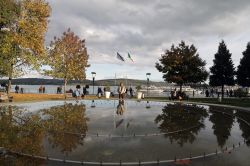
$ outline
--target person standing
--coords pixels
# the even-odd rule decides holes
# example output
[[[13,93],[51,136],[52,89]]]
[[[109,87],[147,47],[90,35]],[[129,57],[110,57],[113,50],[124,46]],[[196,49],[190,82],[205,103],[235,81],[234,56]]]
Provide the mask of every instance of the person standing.
[[[19,93],[19,86],[17,84],[15,87],[15,93]]]
[[[129,90],[131,98],[133,97],[133,90],[131,86]]]
[[[119,100],[122,99],[123,100],[126,92],[126,88],[122,82],[121,82],[118,88]]]

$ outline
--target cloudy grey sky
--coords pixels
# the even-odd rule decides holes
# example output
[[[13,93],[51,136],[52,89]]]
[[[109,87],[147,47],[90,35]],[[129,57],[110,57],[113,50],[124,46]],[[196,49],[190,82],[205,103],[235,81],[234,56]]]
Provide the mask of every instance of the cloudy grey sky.
[[[88,51],[90,57],[89,62],[92,66],[87,70],[88,78],[91,78],[90,72],[93,71],[97,72],[97,79],[111,78],[115,76],[115,73],[121,77],[127,75],[128,78],[134,78],[145,79],[147,71],[152,73],[151,80],[162,80],[162,74],[155,69],[155,63],[162,53],[172,45],[172,43],[177,44],[182,40],[186,41],[189,44],[195,44],[201,57],[206,60],[208,69],[213,63],[212,61],[218,48],[218,44],[223,38],[232,54],[233,61],[237,66],[242,55],[242,51],[246,49],[246,45],[250,40],[250,0],[47,0],[50,4],[52,8],[52,13],[46,37],[47,44],[55,36],[59,36],[69,27],[78,35],[82,38],[86,39]],[[124,63],[115,58],[117,51],[127,58],[127,51],[131,54],[135,62],[128,61]]]

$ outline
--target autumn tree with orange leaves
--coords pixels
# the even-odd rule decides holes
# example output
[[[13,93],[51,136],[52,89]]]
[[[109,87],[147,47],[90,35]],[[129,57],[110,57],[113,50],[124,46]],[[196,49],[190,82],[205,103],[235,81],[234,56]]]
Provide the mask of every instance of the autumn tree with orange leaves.
[[[40,63],[44,58],[46,54],[45,43],[45,34],[47,30],[48,22],[48,17],[49,19],[51,9],[48,3],[44,0],[24,0],[20,1],[10,0],[0,0],[1,9],[0,16],[0,66],[1,66],[0,70],[1,76],[5,76],[9,78],[8,89],[8,94],[10,91],[12,77],[17,77],[23,74],[25,69],[29,68],[34,69],[39,69]]]
[[[48,52],[49,52],[47,63],[47,64],[51,69],[48,70],[46,69],[44,74],[50,76],[54,78],[60,78],[64,79],[64,94],[66,99],[66,89],[67,81],[70,80],[82,80],[86,78],[86,76],[85,72],[87,67],[89,67],[88,62],[88,58],[87,49],[85,45],[85,40],[82,40],[69,29],[67,31],[63,33],[62,37],[60,38],[55,37],[53,42],[51,42],[50,47]]]

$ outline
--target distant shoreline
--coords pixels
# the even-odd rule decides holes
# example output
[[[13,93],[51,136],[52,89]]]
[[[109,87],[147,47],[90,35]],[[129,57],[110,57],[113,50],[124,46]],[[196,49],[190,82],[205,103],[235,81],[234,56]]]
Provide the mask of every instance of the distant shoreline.
[[[53,85],[63,85],[64,83],[64,81],[60,79],[52,79],[34,78],[19,78],[17,79],[13,79],[12,81],[12,85]],[[129,85],[147,85],[147,81],[145,80],[127,79],[106,79],[104,80],[96,80],[95,82],[95,86],[102,86],[100,85],[107,86],[116,86],[121,82],[127,83]],[[78,84],[91,85],[93,84],[92,80],[70,80],[69,82],[68,80],[68,85],[74,85]],[[160,82],[150,81],[150,84],[157,86],[165,86],[167,85],[166,82]],[[8,79],[0,79],[0,84],[9,82],[8,81]]]

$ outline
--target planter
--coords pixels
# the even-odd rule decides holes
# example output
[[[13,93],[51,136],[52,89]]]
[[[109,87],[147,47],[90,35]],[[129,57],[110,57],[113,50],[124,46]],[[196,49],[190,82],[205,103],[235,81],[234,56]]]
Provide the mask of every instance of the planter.
[[[106,91],[105,94],[105,98],[107,99],[111,98],[110,97],[111,92]]]
[[[142,97],[143,93],[141,92],[137,92],[137,99],[140,99],[138,100],[142,99]]]

